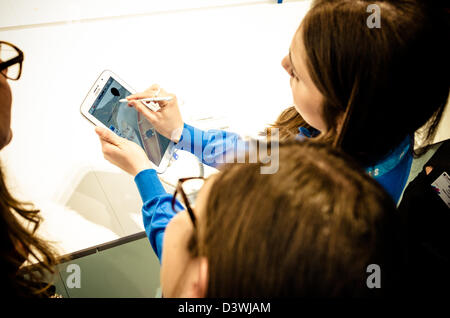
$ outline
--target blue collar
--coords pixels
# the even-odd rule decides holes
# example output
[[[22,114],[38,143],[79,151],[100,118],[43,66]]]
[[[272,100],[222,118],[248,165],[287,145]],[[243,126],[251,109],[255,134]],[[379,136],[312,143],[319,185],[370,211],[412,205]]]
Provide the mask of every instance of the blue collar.
[[[295,139],[302,140],[306,138],[313,138],[319,135],[320,133],[320,131],[312,127],[309,129],[305,127],[299,127],[298,129],[299,133]]]
[[[389,153],[382,159],[372,166],[366,168],[366,172],[370,175],[374,177],[379,177],[389,172],[395,168],[412,149],[412,140],[411,136],[407,136],[396,148]]]
[[[399,146],[389,153],[382,159],[372,166],[366,167],[366,172],[373,177],[379,177],[385,174],[395,168],[410,151],[412,148],[412,138],[408,135],[401,143]],[[302,140],[306,138],[313,138],[320,134],[320,131],[314,128],[298,127],[299,133],[296,138],[298,140]]]

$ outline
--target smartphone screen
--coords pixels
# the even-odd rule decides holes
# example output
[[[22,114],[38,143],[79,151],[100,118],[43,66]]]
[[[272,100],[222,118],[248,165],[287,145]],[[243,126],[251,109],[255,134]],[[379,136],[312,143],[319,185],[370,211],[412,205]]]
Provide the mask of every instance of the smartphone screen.
[[[115,80],[110,77],[89,110],[89,113],[111,130],[120,136],[136,143],[142,147],[145,151],[150,160],[158,166],[159,165],[170,142],[170,140],[159,134],[147,119],[133,108],[128,106],[127,103],[121,103],[118,101],[132,94]]]

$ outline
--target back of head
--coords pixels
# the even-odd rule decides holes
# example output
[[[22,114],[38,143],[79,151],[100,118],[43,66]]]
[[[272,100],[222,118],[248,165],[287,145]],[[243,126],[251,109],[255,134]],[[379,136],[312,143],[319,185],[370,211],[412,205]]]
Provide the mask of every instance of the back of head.
[[[324,114],[333,135],[337,137],[342,148],[365,165],[372,164],[400,144],[408,135],[412,136],[414,132],[428,122],[427,136],[429,140],[432,136],[446,104],[449,93],[450,77],[450,61],[448,57],[448,44],[450,40],[449,13],[441,7],[431,5],[430,1],[400,0],[377,1],[367,0],[320,0],[315,2],[303,21],[301,33],[307,55],[308,70],[315,84],[325,98],[324,105]],[[349,120],[340,128],[337,122],[338,115],[348,115]],[[371,15],[379,13],[379,27],[368,22]],[[374,4],[379,10],[374,12]]]
[[[274,174],[260,174],[262,163],[228,165],[213,182],[206,207],[206,216],[199,226],[199,254],[208,258],[209,270],[208,297],[286,297],[309,296],[315,297],[354,296],[368,296],[389,291],[393,287],[394,255],[398,252],[395,242],[395,236],[397,217],[394,204],[391,199],[377,183],[368,176],[346,156],[321,144],[309,142],[289,142],[280,146],[278,172]],[[369,289],[366,284],[367,275],[366,270],[369,264],[378,264],[383,272],[381,276],[383,289],[375,291]]]

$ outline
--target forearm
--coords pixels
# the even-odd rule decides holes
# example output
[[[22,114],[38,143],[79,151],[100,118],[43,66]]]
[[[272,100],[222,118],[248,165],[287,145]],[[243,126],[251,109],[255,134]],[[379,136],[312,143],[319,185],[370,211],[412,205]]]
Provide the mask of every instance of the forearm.
[[[154,169],[148,169],[142,171],[135,176],[135,181],[141,196],[143,203],[142,213],[144,226],[146,233],[153,248],[160,261],[162,254],[164,233],[167,226],[176,213],[172,208],[172,195],[167,193],[163,187]],[[177,200],[176,205],[176,211],[184,210],[182,206]]]
[[[179,149],[188,151],[195,155],[201,162],[210,166],[215,167],[232,159],[244,153],[248,148],[248,143],[242,140],[238,134],[224,131],[222,130],[212,130],[204,131],[187,124],[184,124],[182,135],[176,147]]]

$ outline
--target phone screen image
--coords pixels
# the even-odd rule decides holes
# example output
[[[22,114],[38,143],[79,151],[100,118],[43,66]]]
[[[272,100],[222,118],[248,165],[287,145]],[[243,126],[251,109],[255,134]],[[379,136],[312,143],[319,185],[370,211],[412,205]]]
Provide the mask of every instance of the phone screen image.
[[[150,160],[158,166],[159,165],[170,142],[170,140],[159,134],[147,119],[133,108],[128,106],[127,103],[121,103],[118,101],[132,94],[115,80],[111,76],[102,90],[89,110],[89,113],[111,130],[120,136],[136,143],[142,147],[145,151]]]

